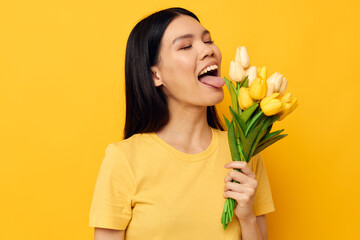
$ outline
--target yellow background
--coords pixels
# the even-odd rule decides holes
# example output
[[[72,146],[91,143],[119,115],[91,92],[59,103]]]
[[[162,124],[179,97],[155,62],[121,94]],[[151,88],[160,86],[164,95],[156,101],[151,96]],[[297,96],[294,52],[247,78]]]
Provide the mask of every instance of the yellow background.
[[[359,171],[360,167],[359,150],[359,99],[360,31],[359,20],[360,4],[359,0],[327,1],[292,1],[284,0],[262,1],[129,1],[39,1],[1,1],[0,8],[0,107],[1,113],[0,222],[2,239],[93,239],[93,229],[88,226],[88,214],[97,173],[107,144],[121,139],[124,120],[124,61],[126,40],[130,31],[137,21],[153,11],[172,6],[181,6],[193,11],[198,15],[203,25],[210,30],[223,55],[222,72],[227,74],[230,60],[234,58],[236,46],[243,45],[247,47],[252,65],[267,65],[270,74],[276,71],[283,73],[289,80],[288,90],[299,98],[299,106],[285,121],[275,124],[274,130],[284,128],[289,136],[262,152],[271,183],[276,211],[268,215],[269,239],[285,240],[294,239],[360,239],[359,223],[360,203]],[[226,91],[226,98],[218,107],[220,115],[228,113],[229,96]]]

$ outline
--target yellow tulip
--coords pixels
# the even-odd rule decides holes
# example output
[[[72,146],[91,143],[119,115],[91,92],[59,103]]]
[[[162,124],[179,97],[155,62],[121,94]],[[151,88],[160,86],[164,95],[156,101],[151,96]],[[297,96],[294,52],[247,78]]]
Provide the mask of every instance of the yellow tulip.
[[[285,103],[281,101],[281,100],[277,98],[279,95],[279,93],[273,93],[273,94],[269,96],[262,99],[260,103],[261,108],[263,112],[266,116],[271,116],[279,113],[283,111],[285,107]]]
[[[264,66],[258,69],[258,76],[263,79],[266,79],[267,71],[266,67]]]
[[[235,61],[231,61],[230,64],[229,75],[232,80],[236,82],[241,82],[243,79],[245,75],[245,72],[241,64],[241,62]]]
[[[283,120],[286,116],[292,112],[298,105],[297,98],[292,96],[292,94],[290,93],[286,93],[281,97],[281,101],[285,104],[285,107],[280,116],[279,121]]]
[[[254,102],[252,98],[250,97],[249,92],[249,88],[242,87],[239,89],[238,100],[239,104],[241,109],[244,110],[248,108],[253,105]]]
[[[259,100],[263,99],[266,95],[267,91],[267,84],[265,79],[256,77],[258,78],[256,78],[254,79],[250,87],[250,90],[249,90],[251,98],[255,100]]]
[[[281,101],[283,101],[285,103],[291,103],[291,102],[293,99],[293,97],[291,93],[289,92],[288,92],[281,97]]]

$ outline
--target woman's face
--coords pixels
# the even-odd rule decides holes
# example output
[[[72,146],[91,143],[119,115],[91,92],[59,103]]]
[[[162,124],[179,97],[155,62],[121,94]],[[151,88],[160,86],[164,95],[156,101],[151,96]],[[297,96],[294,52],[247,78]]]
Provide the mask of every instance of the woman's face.
[[[170,107],[174,103],[186,106],[212,106],[222,101],[224,95],[222,87],[225,81],[220,77],[221,59],[221,54],[219,49],[212,41],[210,33],[197,21],[193,18],[185,15],[181,15],[173,20],[168,26],[163,35],[159,55],[159,61],[157,65],[152,67],[153,77],[155,86],[160,87],[166,96]],[[205,74],[199,78],[199,75]]]

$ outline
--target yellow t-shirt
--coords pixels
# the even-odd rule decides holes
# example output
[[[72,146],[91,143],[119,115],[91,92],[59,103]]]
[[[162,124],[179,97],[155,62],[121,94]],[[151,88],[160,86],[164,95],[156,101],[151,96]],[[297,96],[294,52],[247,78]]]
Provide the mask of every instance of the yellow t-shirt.
[[[225,201],[223,196],[225,175],[231,170],[224,168],[225,163],[232,161],[227,138],[227,132],[212,128],[212,141],[206,150],[197,154],[187,154],[176,149],[164,141],[154,133],[136,134],[125,140],[109,144],[105,151],[105,155],[98,174],[89,216],[89,225],[93,227],[126,230],[126,240],[178,240],[196,239],[217,240],[239,240],[241,235],[240,225],[235,215],[225,231],[220,222]],[[272,196],[267,174],[260,153],[250,160],[249,165],[257,177],[258,185],[254,201],[254,212],[256,216],[275,211]]]

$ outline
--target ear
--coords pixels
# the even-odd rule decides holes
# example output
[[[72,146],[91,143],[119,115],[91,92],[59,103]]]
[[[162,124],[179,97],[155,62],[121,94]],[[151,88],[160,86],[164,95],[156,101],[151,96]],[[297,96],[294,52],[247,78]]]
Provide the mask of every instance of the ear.
[[[159,87],[159,86],[163,85],[163,83],[161,79],[160,75],[159,71],[160,72],[157,66],[153,66],[152,68],[151,66],[152,75],[155,87]]]

